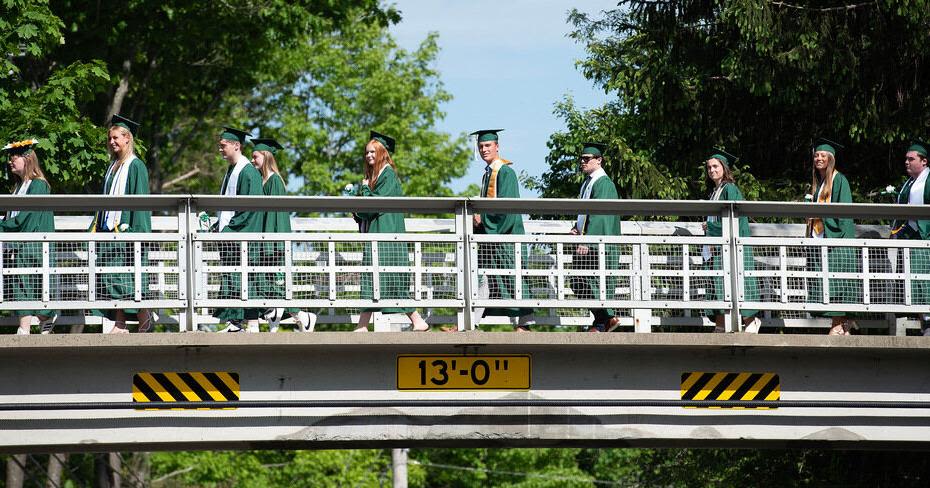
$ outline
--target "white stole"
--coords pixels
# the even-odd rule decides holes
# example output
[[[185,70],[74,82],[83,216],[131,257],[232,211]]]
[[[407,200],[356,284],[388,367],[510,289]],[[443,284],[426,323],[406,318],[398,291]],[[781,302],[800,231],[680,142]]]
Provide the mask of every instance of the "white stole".
[[[589,199],[595,182],[600,178],[606,176],[606,173],[603,168],[599,168],[589,175],[590,180],[588,180],[587,184],[582,187],[579,194],[579,199]],[[584,234],[585,225],[587,220],[587,214],[579,214],[576,221],[576,228],[579,234]]]
[[[710,245],[702,245],[702,258],[704,262],[710,261],[713,257],[712,250]],[[719,200],[723,190],[727,183],[723,183],[715,188],[710,197],[710,201],[715,201]],[[718,221],[720,217],[716,215],[712,215],[707,217],[706,222],[714,222]]]
[[[228,172],[221,188],[221,195],[230,196],[237,196],[237,185],[240,173],[247,165],[251,164],[249,160],[240,154],[238,159],[232,171]],[[235,211],[229,210],[223,210],[218,212],[218,223],[217,228],[220,232],[228,225],[235,214]]]
[[[33,179],[29,179],[19,185],[13,193],[13,195],[21,196],[26,195]],[[19,210],[11,210],[6,213],[6,219],[13,219],[19,214]]]
[[[121,165],[116,161],[112,162],[106,174],[104,182],[104,194],[111,196],[120,196],[125,195],[128,179],[129,167],[136,157],[133,153],[128,156]],[[120,222],[122,210],[110,210],[104,211],[101,219],[104,229],[111,231],[116,230]],[[109,180],[110,186],[109,191],[106,190],[106,184]]]
[[[930,168],[924,168],[920,175],[916,178],[910,189],[908,204],[911,205],[922,205],[926,202],[923,201],[924,190],[928,176],[930,173]],[[919,230],[918,225],[916,220],[909,220],[907,224],[916,231]]]

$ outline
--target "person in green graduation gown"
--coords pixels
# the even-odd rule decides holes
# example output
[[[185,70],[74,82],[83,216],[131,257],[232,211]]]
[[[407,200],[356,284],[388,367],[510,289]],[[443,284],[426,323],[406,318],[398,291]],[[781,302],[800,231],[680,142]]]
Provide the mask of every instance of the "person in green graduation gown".
[[[371,130],[364,156],[364,178],[359,186],[359,196],[368,197],[401,197],[403,193],[392,156],[395,148],[395,139]],[[400,213],[386,212],[359,212],[354,215],[363,233],[406,233],[404,215]],[[380,299],[407,299],[411,297],[409,289],[411,278],[410,273],[396,272],[379,272]],[[408,243],[398,242],[378,242],[378,263],[374,266],[410,266]],[[366,332],[374,311],[385,313],[406,313],[411,321],[414,331],[426,331],[430,328],[417,311],[411,308],[364,308],[360,314],[355,332]],[[371,273],[363,273],[361,277],[361,299],[374,300],[373,278]],[[371,245],[366,244],[363,255],[364,265],[372,265]]]
[[[813,161],[811,195],[814,204],[845,203],[852,203],[851,189],[848,181],[844,175],[836,170],[836,154],[843,146],[827,139],[819,139],[813,146]],[[808,220],[806,237],[811,238],[855,238],[855,228],[852,218],[814,217]],[[834,278],[828,280],[829,303],[861,303],[861,287],[855,280]],[[829,272],[855,272],[860,271],[856,252],[853,248],[843,247],[831,247],[828,252],[827,267]],[[821,315],[832,317],[829,335],[849,335],[852,329],[857,328],[855,322],[847,318],[845,311],[829,311]],[[809,303],[822,303],[822,281],[818,278],[808,280]],[[808,266],[811,262],[819,263],[820,250],[816,247],[808,258]]]
[[[263,191],[261,174],[242,153],[248,135],[245,131],[224,126],[219,138],[218,147],[221,157],[229,164],[221,185],[220,195],[231,196],[263,196]],[[264,213],[250,210],[219,210],[213,230],[222,233],[262,233],[264,222]],[[261,311],[256,308],[216,308],[213,315],[226,325],[220,332],[258,332],[258,319]],[[221,273],[219,299],[241,299],[241,279],[249,276],[246,272],[239,273]],[[220,261],[222,266],[241,266],[240,247],[234,236],[230,236],[230,241],[220,243]],[[257,262],[261,243],[253,242],[248,245],[247,264]],[[248,298],[257,297],[258,280],[250,280],[247,287]]]
[[[579,199],[606,199],[615,200],[619,198],[616,186],[603,169],[603,155],[606,145],[598,143],[584,143],[580,156],[580,168],[585,177],[579,193]],[[611,215],[579,215],[570,231],[570,235],[585,236],[619,236],[621,232],[620,219],[617,214]],[[586,244],[580,244],[575,246],[572,258],[573,269],[594,270],[599,269],[599,254],[597,248]],[[574,276],[571,283],[577,297],[581,299],[600,300],[600,279],[596,276]],[[594,319],[587,331],[592,332],[612,331],[619,326],[619,318],[615,316],[613,309],[590,309]],[[618,250],[616,244],[605,244],[606,269],[618,269]],[[606,296],[608,300],[613,298],[617,278],[608,276],[605,281],[607,291]]]
[[[709,200],[741,201],[745,198],[735,183],[730,167],[738,158],[721,149],[715,149],[704,163],[708,182],[712,188]],[[742,331],[750,333],[758,333],[761,323],[756,310],[740,309],[742,320]],[[702,253],[705,267],[714,270],[722,270],[721,252],[712,252],[712,246],[703,246]],[[724,298],[724,283],[722,277],[714,277],[708,281],[707,299],[716,301]],[[722,223],[719,216],[708,216],[703,226],[707,236],[718,237],[723,235]],[[757,278],[745,278],[744,283],[744,300],[749,301],[757,301],[759,297]],[[725,332],[725,310],[712,310],[709,314],[715,323],[715,332]],[[744,270],[754,270],[754,259],[751,247],[744,247],[743,258]],[[751,236],[747,217],[739,217],[739,237]]]
[[[909,178],[900,191],[897,198],[897,203],[903,205],[930,205],[930,186],[927,181],[930,170],[928,166],[928,151],[930,145],[920,141],[911,143],[905,154],[905,170]],[[892,226],[891,237],[895,239],[922,240],[930,240],[930,219],[915,219],[911,220],[901,219],[894,222]],[[910,249],[910,272],[916,274],[930,274],[930,250],[924,249]],[[911,296],[913,304],[930,305],[930,282],[923,280],[911,280]],[[930,337],[930,314],[924,313],[919,315],[921,326],[922,335]]]
[[[119,115],[114,115],[109,124],[107,146],[111,162],[105,175],[102,193],[108,196],[149,195],[148,171],[144,163],[135,153],[135,138],[138,132],[139,124]],[[151,233],[151,211],[106,210],[97,212],[91,228],[91,232],[134,233]],[[134,301],[136,286],[140,286],[143,299],[147,295],[146,282],[147,276],[142,274],[142,283],[135,283],[135,274],[131,272],[98,273],[97,293],[98,299]],[[135,261],[132,243],[98,241],[96,245],[97,265],[101,267],[132,267]],[[127,333],[126,319],[134,315],[138,321],[140,333],[151,330],[152,314],[147,309],[124,309],[109,311],[93,310],[94,315],[104,315],[115,323],[108,333]],[[146,250],[143,243],[143,265],[147,263]]]
[[[263,139],[253,138],[252,163],[259,171],[263,180],[263,194],[267,196],[286,196],[285,183],[278,167],[275,156],[283,147],[274,139]],[[295,308],[274,308],[265,311],[264,317],[269,321],[270,332],[276,332],[283,315],[287,313],[294,317],[299,332],[313,332],[317,319],[317,315]],[[260,298],[275,299],[285,299],[284,281],[285,273],[264,273],[259,275],[258,294]],[[291,232],[290,217],[288,212],[270,212],[265,212],[262,231],[266,233]],[[283,243],[277,242],[264,243],[261,252],[261,264],[265,266],[285,266]]]
[[[31,139],[8,144],[2,149],[7,155],[10,170],[17,180],[13,195],[50,195],[50,187],[40,166],[35,147],[38,141]],[[7,211],[0,224],[0,232],[8,233],[19,232],[54,232],[54,217],[52,212],[39,210],[23,211]],[[19,301],[42,301],[42,275],[34,273],[10,275],[4,278],[5,300],[14,302]],[[42,244],[38,242],[17,242],[5,241],[4,258],[8,268],[40,268],[42,264]],[[19,327],[16,334],[29,334],[34,317],[38,318],[42,334],[51,333],[56,314],[53,310],[17,310],[13,313],[19,317]]]
[[[500,157],[499,134],[503,129],[476,130],[470,134],[476,137],[476,148],[479,156],[486,164],[480,193],[481,198],[520,198],[519,185],[516,173],[511,167],[511,162]],[[474,234],[515,235],[523,235],[522,214],[474,214],[473,219]],[[515,265],[515,255],[513,243],[482,243],[478,249],[479,268],[498,270],[513,270]],[[495,299],[514,299],[515,281],[514,276],[491,275],[479,282],[479,297]],[[532,308],[475,308],[476,325],[483,316],[505,316],[518,318],[514,329],[519,332],[528,332],[531,325],[535,322]]]

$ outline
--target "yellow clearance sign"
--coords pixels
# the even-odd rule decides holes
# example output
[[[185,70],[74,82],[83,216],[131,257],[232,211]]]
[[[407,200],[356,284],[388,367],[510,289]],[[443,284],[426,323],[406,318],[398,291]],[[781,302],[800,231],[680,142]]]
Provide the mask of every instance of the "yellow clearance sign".
[[[240,397],[240,383],[238,373],[230,372],[142,372],[134,375],[132,388],[133,402],[140,403],[140,407],[149,402],[203,402],[204,406],[194,408],[224,408],[221,403],[231,401],[237,401]]]
[[[778,374],[770,372],[686,372],[681,374],[681,400],[697,401],[776,401],[780,399],[780,379]],[[752,407],[754,408],[765,409],[770,407]],[[730,408],[747,408],[745,407],[726,407]],[[720,407],[706,407],[710,408],[722,408]]]
[[[399,355],[397,359],[397,390],[526,390],[530,389],[531,367],[530,355]]]

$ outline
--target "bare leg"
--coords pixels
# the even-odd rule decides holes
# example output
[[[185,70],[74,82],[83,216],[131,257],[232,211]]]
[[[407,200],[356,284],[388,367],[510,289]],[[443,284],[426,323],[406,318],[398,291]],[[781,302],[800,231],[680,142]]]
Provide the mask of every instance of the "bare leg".
[[[850,335],[849,331],[849,327],[846,316],[833,316],[832,319],[831,328],[828,333],[828,335]]]
[[[726,321],[725,316],[721,314],[722,315],[716,315],[714,318],[715,323],[715,327],[714,332],[717,333],[726,333]]]
[[[368,324],[371,322],[372,312],[361,312],[359,316],[359,322],[353,332],[368,332]]]
[[[114,326],[110,333],[128,333],[125,322],[126,320],[125,312],[122,310],[117,310],[115,313]]]
[[[408,317],[411,321],[413,326],[413,330],[418,332],[422,332],[429,331],[430,327],[420,315],[417,310],[407,314]]]
[[[139,326],[138,331],[141,333],[150,332],[152,327],[151,321],[152,317],[150,313],[147,309],[138,309],[137,315]]]

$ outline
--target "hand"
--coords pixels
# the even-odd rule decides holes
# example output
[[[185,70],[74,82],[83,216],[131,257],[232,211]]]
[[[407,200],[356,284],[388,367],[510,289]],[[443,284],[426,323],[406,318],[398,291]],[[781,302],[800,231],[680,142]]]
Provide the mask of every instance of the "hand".
[[[570,231],[570,235],[579,235],[579,231],[578,231],[577,227],[573,226]]]
[[[369,186],[369,179],[366,178],[362,180],[361,184],[365,186]]]
[[[590,252],[588,246],[584,245],[578,245],[576,248],[576,253],[579,255],[586,255]]]
[[[473,217],[473,222],[474,226],[478,226],[482,225],[481,218],[480,214],[474,214]]]
[[[705,233],[706,233],[707,229],[707,225],[706,221],[704,222],[702,222],[702,228]]]

